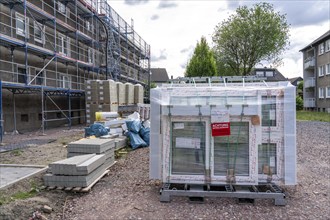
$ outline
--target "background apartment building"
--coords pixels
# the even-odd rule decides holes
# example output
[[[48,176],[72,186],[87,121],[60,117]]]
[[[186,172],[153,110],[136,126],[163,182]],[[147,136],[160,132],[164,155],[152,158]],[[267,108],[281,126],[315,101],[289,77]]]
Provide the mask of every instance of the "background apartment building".
[[[147,93],[150,77],[150,47],[118,13],[112,9],[106,0],[75,0],[71,1],[57,0],[15,0],[0,0],[0,116],[1,124],[0,129],[7,131],[12,131],[43,127],[46,126],[71,125],[85,122],[85,81],[89,79],[112,79],[116,81],[139,83],[145,86]]]
[[[324,34],[305,47],[301,50],[300,50],[303,54],[303,67],[304,89],[303,93],[304,101],[304,107],[306,110],[310,110],[326,112],[330,113],[330,30]]]

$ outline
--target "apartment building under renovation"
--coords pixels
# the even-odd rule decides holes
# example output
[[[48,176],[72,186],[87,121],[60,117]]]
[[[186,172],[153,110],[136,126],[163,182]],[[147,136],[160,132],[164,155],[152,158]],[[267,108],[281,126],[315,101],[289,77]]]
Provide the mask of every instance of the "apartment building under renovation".
[[[150,46],[134,31],[133,26],[129,24],[104,0],[0,0],[0,130],[9,132],[57,126],[65,124],[69,126],[85,122],[85,81],[89,79],[110,79],[123,82],[139,83],[146,87],[147,94],[150,77]]]

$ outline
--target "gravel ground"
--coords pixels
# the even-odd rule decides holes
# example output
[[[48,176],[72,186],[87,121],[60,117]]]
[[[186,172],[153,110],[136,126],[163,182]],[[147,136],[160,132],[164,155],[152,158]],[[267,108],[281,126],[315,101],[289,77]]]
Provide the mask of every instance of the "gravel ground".
[[[37,210],[38,206],[46,204],[54,209],[52,214],[42,214],[49,219],[179,219],[307,219],[330,219],[329,197],[330,193],[330,172],[329,167],[330,161],[330,123],[320,122],[311,122],[299,121],[297,125],[297,166],[298,184],[293,187],[284,187],[288,197],[286,206],[275,206],[272,200],[256,200],[254,204],[238,204],[235,199],[210,198],[205,199],[203,203],[193,203],[184,197],[173,197],[170,203],[159,203],[159,190],[161,186],[160,182],[148,180],[149,158],[149,148],[144,148],[129,152],[125,158],[121,158],[110,170],[110,174],[99,181],[88,194],[78,194],[53,191],[42,191],[36,197],[20,201],[16,201],[6,205],[0,206],[0,219],[27,219],[32,216],[33,210]],[[25,203],[25,208],[29,208],[29,212],[22,212]]]

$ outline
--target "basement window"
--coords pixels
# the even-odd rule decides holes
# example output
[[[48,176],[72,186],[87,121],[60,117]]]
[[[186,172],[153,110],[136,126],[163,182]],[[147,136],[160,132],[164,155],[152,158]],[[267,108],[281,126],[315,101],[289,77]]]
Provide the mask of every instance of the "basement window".
[[[28,114],[21,114],[21,122],[28,122],[29,120]]]

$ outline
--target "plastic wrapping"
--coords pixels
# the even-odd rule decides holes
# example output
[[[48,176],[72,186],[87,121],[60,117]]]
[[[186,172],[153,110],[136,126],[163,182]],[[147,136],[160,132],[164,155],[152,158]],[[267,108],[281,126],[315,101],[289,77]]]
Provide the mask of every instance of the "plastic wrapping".
[[[167,84],[151,90],[151,114],[150,119],[152,129],[150,135],[150,178],[172,183],[203,183],[207,182],[215,184],[257,184],[261,182],[273,182],[279,184],[296,185],[296,134],[295,87],[288,82],[257,82],[243,83],[225,83]]]
[[[138,134],[140,130],[142,125],[141,126],[141,121],[139,120],[128,120],[127,122],[126,120],[126,125],[128,130],[130,131]]]
[[[147,128],[143,126],[142,126],[139,132],[139,133],[141,137],[146,143],[149,147],[150,144],[150,129],[148,126]]]
[[[129,137],[130,143],[131,146],[133,150],[140,147],[146,147],[147,145],[147,143],[141,138],[139,134],[129,131],[128,131],[126,135]]]

